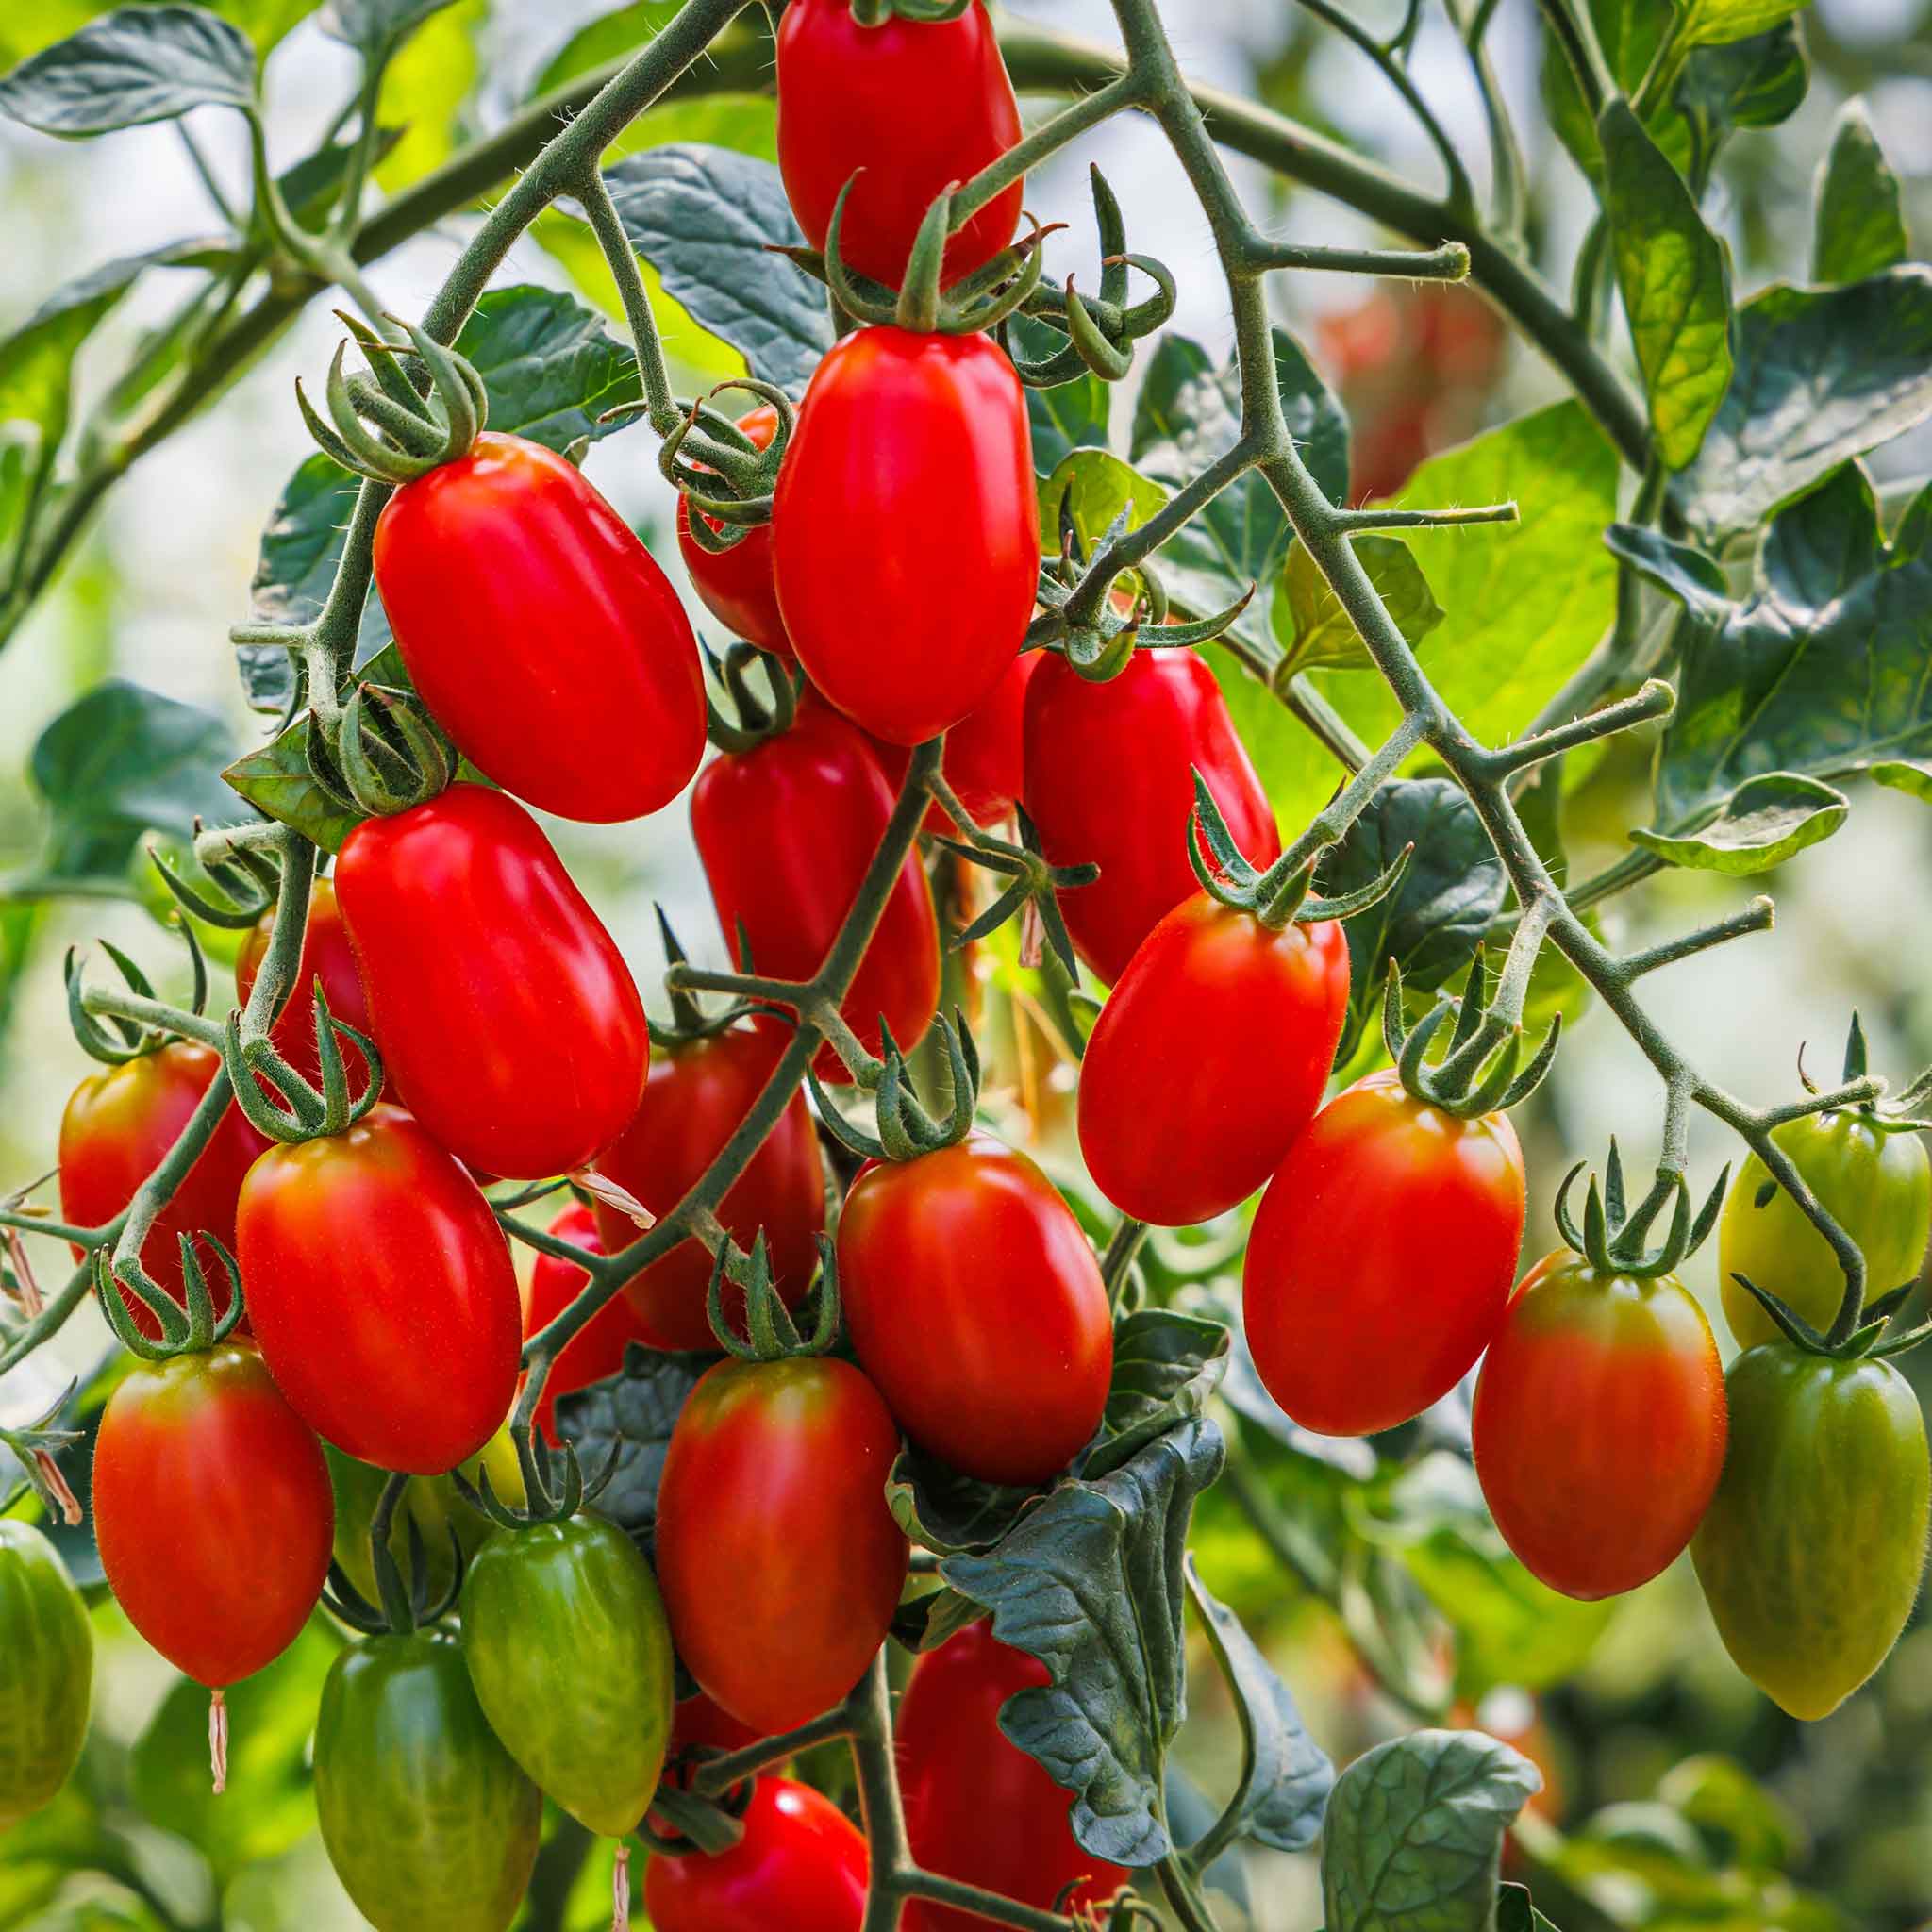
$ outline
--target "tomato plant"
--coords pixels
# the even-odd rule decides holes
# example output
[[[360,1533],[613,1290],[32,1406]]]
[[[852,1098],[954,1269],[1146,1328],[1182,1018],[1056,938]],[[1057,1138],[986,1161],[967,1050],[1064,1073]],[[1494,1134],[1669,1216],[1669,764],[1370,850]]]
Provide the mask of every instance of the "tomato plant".
[[[93,1641],[85,1604],[56,1551],[40,1530],[25,1523],[0,1518],[0,1709],[7,1719],[0,1726],[0,1830],[6,1830],[53,1801],[78,1761],[87,1731],[93,1673]]]
[[[777,604],[770,525],[748,528],[727,549],[707,550],[691,534],[690,503],[680,494],[675,514],[678,549],[692,587],[708,609],[736,636],[789,662],[795,658]],[[775,407],[764,403],[739,419],[737,426],[758,450],[769,449],[776,435],[780,420]],[[700,510],[709,530],[722,534],[727,526]]]

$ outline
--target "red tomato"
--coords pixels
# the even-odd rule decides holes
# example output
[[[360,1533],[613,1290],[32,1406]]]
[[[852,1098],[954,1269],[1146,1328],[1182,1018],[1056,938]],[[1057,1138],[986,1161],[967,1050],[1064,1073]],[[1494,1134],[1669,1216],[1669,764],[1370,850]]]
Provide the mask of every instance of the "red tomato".
[[[1330,1102],[1293,1143],[1262,1201],[1248,1243],[1243,1280],[1244,1327],[1257,1370],[1274,1400],[1302,1426],[1330,1435],[1363,1435],[1407,1421],[1447,1393],[1474,1364],[1504,1317],[1526,1214],[1521,1147],[1507,1116],[1493,1113],[1464,1122],[1409,1097],[1391,1068],[1363,1078]]]
[[[654,1056],[642,1105],[630,1127],[601,1158],[598,1169],[660,1217],[676,1205],[745,1118],[782,1053],[785,1042],[769,1030],[736,1027],[695,1043],[670,1047]],[[774,1280],[788,1307],[802,1299],[817,1261],[815,1235],[824,1226],[824,1182],[816,1132],[801,1088],[720,1205],[717,1214],[727,1230],[749,1251],[760,1227],[765,1231]],[[701,1242],[688,1239],[625,1284],[633,1327],[639,1339],[662,1349],[709,1351],[718,1347],[706,1311],[712,1258]],[[608,1253],[638,1239],[640,1230],[626,1216],[599,1202],[595,1223]],[[742,1332],[743,1291],[727,1280],[724,1305]]]
[[[1603,1275],[1567,1249],[1544,1257],[1522,1282],[1490,1347],[1476,1389],[1472,1425],[1477,1473],[1498,1529],[1524,1565],[1550,1587],[1576,1599],[1594,1600],[1626,1591],[1660,1574],[1688,1543],[1711,1500],[1724,1466],[1728,1409],[1721,1363],[1709,1324],[1697,1303],[1673,1275],[1650,1279]]]
[[[1050,1683],[1044,1664],[993,1638],[989,1623],[972,1624],[916,1660],[899,1709],[896,1732],[908,1831],[914,1860],[921,1869],[972,1884],[1042,1909],[1096,1911],[1130,1880],[1127,1871],[1096,1858],[1077,1845],[1067,1819],[1074,1797],[999,1729],[999,1711],[1014,1693]],[[924,1901],[913,1901],[905,1913],[905,1932],[979,1932],[985,1922],[974,1914]]]
[[[741,970],[748,964],[738,947],[741,924],[749,939],[752,962],[760,974],[803,981],[816,974],[837,936],[890,819],[895,794],[859,731],[821,703],[806,702],[792,726],[741,753],[720,756],[701,774],[692,797],[692,829],[723,930]],[[941,965],[937,921],[926,875],[916,853],[909,851],[841,1008],[844,1019],[872,1052],[879,1051],[881,1013],[906,1052],[924,1037],[937,1010]],[[823,1046],[813,1063],[821,1079],[842,1082],[850,1078],[832,1048]]]
[[[705,606],[738,637],[790,662],[794,656],[777,604],[774,575],[771,525],[751,527],[734,545],[721,552],[705,551],[691,535],[691,505],[680,492],[675,515],[679,551],[694,590]],[[738,420],[738,426],[759,451],[769,448],[777,431],[779,417],[775,406],[762,405]],[[711,531],[722,532],[725,525],[708,515],[705,520]]]
[[[1010,817],[1023,793],[1023,725],[1026,689],[1044,654],[1036,651],[1018,656],[987,700],[949,730],[941,767],[945,779],[977,825],[989,829]],[[870,741],[894,791],[903,785],[910,749],[874,739]],[[949,837],[956,833],[952,819],[935,803],[928,810],[924,825],[926,832]]]
[[[1013,664],[1033,614],[1041,558],[1038,507],[1025,399],[1010,360],[987,336],[920,334],[884,326],[865,328],[837,343],[812,375],[776,487],[772,524],[778,599],[798,660],[828,701],[874,735],[902,746],[916,745],[957,724],[988,700]],[[881,528],[901,528],[915,505],[916,541],[881,541]]]
[[[869,1163],[853,1185],[841,1218],[837,1251],[841,1295],[855,1352],[910,1439],[952,1467],[986,1482],[1041,1484],[1063,1469],[1094,1434],[1107,1398],[1112,1365],[1111,1313],[1095,1257],[1076,1220],[1037,1164],[987,1133],[974,1131],[963,1142],[908,1161]]]
[[[415,690],[458,747],[483,773],[535,807],[572,819],[603,823],[639,818],[668,804],[691,780],[704,751],[706,717],[701,668],[691,625],[670,581],[631,530],[575,465],[546,448],[520,438],[485,432],[467,454],[400,488],[381,512],[373,546],[376,585]]]
[[[222,1066],[220,1054],[198,1043],[174,1041],[131,1061],[94,1073],[78,1083],[64,1110],[58,1139],[58,1182],[62,1217],[76,1226],[99,1226],[118,1215],[172,1148]],[[183,1294],[179,1236],[206,1231],[234,1250],[237,1198],[246,1171],[268,1143],[231,1102],[180,1186],[162,1208],[140,1253],[148,1274],[178,1302]],[[230,1298],[226,1270],[204,1245],[200,1257],[217,1313],[225,1312]],[[142,1335],[158,1340],[160,1325],[138,1297],[120,1291]]]
[[[157,1363],[137,1362],[108,1401],[100,1424],[92,1468],[92,1519],[104,1570],[116,1599],[139,1632],[175,1667],[210,1689],[225,1687],[270,1663],[296,1637],[316,1604],[330,1560],[335,1508],[326,1466],[316,1436],[290,1407],[253,1346],[233,1342]]]
[[[1159,1225],[1187,1225],[1227,1211],[1267,1181],[1319,1107],[1346,1013],[1350,981],[1348,946],[1339,923],[1290,924],[1278,932],[1199,891],[1166,915],[1136,951],[1102,1010],[1082,1060],[1077,1098],[1081,1152],[1096,1185],[1122,1212]]]
[[[1209,667],[1191,648],[1136,649],[1121,675],[1100,685],[1085,681],[1058,654],[1050,654],[1031,680],[1026,699],[1024,799],[1050,863],[1098,863],[1099,880],[1061,894],[1060,906],[1079,957],[1107,983],[1119,980],[1134,952],[1164,915],[1199,888],[1187,853],[1195,768],[1204,775],[1241,852],[1258,868],[1273,862],[1282,849],[1271,808]]]
[[[675,1703],[666,1761],[673,1762],[697,1748],[708,1748],[729,1754],[759,1742],[760,1734],[731,1716],[701,1690]]]
[[[502,1424],[515,1392],[520,1341],[519,1295],[506,1241],[475,1183],[415,1120],[385,1104],[342,1134],[273,1148],[249,1171],[237,1213],[243,1288],[263,1357],[296,1413],[338,1448],[384,1470],[441,1474],[478,1452]]]
[[[314,983],[320,977],[331,1014],[358,1031],[374,1035],[368,1004],[331,880],[317,877],[312,883],[308,919],[292,988],[269,1035],[274,1047],[299,1073],[313,1083],[321,1079],[314,1017]],[[235,964],[238,1000],[247,1002],[270,942],[275,911],[271,906],[244,938]],[[360,1053],[338,1034],[337,1041],[351,1074],[351,1091],[359,1094],[366,1085]]]
[[[930,25],[891,18],[872,27],[856,25],[847,0],[794,0],[783,15],[776,42],[779,160],[788,198],[811,247],[824,249],[837,196],[858,169],[841,225],[841,254],[849,267],[875,281],[897,288],[920,225],[935,198],[995,160],[1021,139],[1018,107],[988,15],[975,4],[956,21]],[[970,219],[946,245],[942,277],[949,283],[982,266],[1011,241],[1021,211],[1024,182],[1015,181]]]
[[[701,1688],[731,1715],[767,1736],[791,1728],[833,1707],[861,1675],[886,1636],[908,1570],[908,1543],[884,1501],[884,1486],[899,1449],[899,1433],[879,1393],[860,1371],[833,1357],[807,1357],[771,1363],[722,1362],[703,1375],[677,1416],[662,1470],[658,1501],[656,1565],[677,1651]]]
[[[479,786],[460,784],[398,815],[365,820],[345,840],[335,874],[340,903],[363,979],[391,1091],[446,1147],[473,1169],[504,1177],[539,1179],[586,1165],[628,1124],[642,1093],[649,1048],[643,1008],[627,966],[535,821],[511,799]]]
[[[555,1417],[557,1398],[620,1373],[627,1343],[645,1340],[626,1301],[621,1294],[608,1301],[565,1346],[552,1365],[535,1411],[535,1424],[552,1442],[558,1441]],[[525,1300],[523,1333],[526,1341],[572,1303],[588,1283],[589,1275],[577,1265],[544,1254],[537,1255]],[[591,1252],[604,1253],[592,1210],[574,1202],[550,1224],[549,1232]]]
[[[869,1873],[868,1849],[861,1832],[829,1801],[808,1786],[767,1775],[755,1781],[740,1843],[712,1857],[696,1851],[676,1857],[653,1855],[645,1874],[644,1903],[654,1932],[849,1932],[862,1926]]]

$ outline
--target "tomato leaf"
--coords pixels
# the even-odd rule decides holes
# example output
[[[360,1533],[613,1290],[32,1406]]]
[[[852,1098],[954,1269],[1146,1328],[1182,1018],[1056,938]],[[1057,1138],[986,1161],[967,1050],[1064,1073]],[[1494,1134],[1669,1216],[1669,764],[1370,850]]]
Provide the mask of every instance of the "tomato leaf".
[[[1324,1835],[1321,1875],[1328,1932],[1488,1932],[1495,1923],[1501,1850],[1504,1831],[1542,1781],[1532,1764],[1510,1748],[1480,1733],[1423,1730],[1377,1746],[1348,1766],[1336,1785]]]
[[[1803,9],[1807,0],[1683,0],[1678,16],[1678,42],[1685,47],[1725,44],[1767,31]]]
[[[1220,1322],[1161,1308],[1146,1308],[1127,1315],[1116,1325],[1112,1377],[1100,1437],[1076,1466],[1089,1480],[1131,1459],[1145,1443],[1184,1420],[1203,1416],[1226,1370],[1230,1345],[1229,1330]]]
[[[1308,1735],[1292,1696],[1235,1616],[1207,1591],[1191,1557],[1184,1566],[1188,1590],[1236,1707],[1241,1737],[1241,1771],[1228,1807],[1241,1834],[1280,1852],[1305,1850],[1317,1837],[1335,1779],[1333,1764]]]
[[[1496,1907],[1496,1932],[1557,1932],[1552,1922],[1535,1908],[1528,1889],[1521,1884],[1506,1883],[1500,1887]]]
[[[899,1454],[888,1477],[885,1494],[895,1519],[912,1541],[941,1555],[991,1550],[1011,1527],[1022,1509],[1041,1492],[1033,1490],[990,1484],[960,1474],[909,1444]]]
[[[672,1429],[687,1396],[714,1358],[710,1357],[663,1353],[633,1343],[627,1347],[622,1374],[558,1397],[557,1411],[558,1433],[575,1445],[587,1480],[595,1478],[615,1453],[614,1474],[593,1507],[621,1526],[649,1553],[655,1528],[658,1487]]]
[[[431,16],[451,4],[453,0],[329,0],[320,16],[324,32],[355,47],[367,56],[384,54]]]
[[[1674,479],[1674,491],[1688,518],[1708,542],[1755,528],[1844,462],[1890,440],[1932,413],[1932,265],[1907,262],[1842,288],[1807,290],[1775,284],[1738,308],[1734,324],[1735,376],[1696,459]]]
[[[1862,98],[1853,98],[1840,109],[1827,154],[1818,168],[1814,188],[1812,281],[1823,284],[1853,284],[1909,258],[1909,243],[1902,209],[1900,182],[1882,152]]]
[[[1284,564],[1282,591],[1274,604],[1273,625],[1285,655],[1274,675],[1277,679],[1318,666],[1369,668],[1373,663],[1353,623],[1305,546],[1293,545]],[[1355,539],[1352,548],[1406,641],[1414,645],[1443,622],[1445,612],[1436,601],[1410,547],[1399,538],[1369,533]]]
[[[1710,820],[1676,837],[1642,828],[1630,833],[1633,841],[1680,866],[1748,877],[1774,867],[1835,833],[1849,815],[1849,803],[1842,792],[1821,781],[1791,773],[1771,773],[1744,780]]]
[[[1028,1510],[990,1555],[951,1555],[941,1571],[951,1587],[992,1610],[994,1635],[1045,1663],[1052,1682],[1016,1693],[1001,1712],[1001,1729],[1075,1797],[1069,1815],[1074,1838],[1092,1856],[1128,1866],[1151,1865],[1173,1848],[1160,1816],[1159,1794],[1164,1757],[1186,1709],[1181,1564],[1187,1523],[1195,1499],[1221,1471],[1224,1445],[1211,1421],[1190,1420],[1146,1444],[1129,1462],[1094,1481],[1067,1478]]]
[[[1072,525],[1083,555],[1091,558],[1121,512],[1128,513],[1124,529],[1135,530],[1168,503],[1168,491],[1102,448],[1081,447],[1067,449],[1040,486],[1041,526],[1044,547],[1058,552],[1063,520]]]
[[[202,106],[223,106],[251,112],[256,92],[256,55],[248,38],[212,12],[196,6],[132,6],[120,8],[36,55],[0,79],[0,112],[47,134],[82,137],[181,116]]]
[[[792,215],[775,165],[729,149],[696,143],[672,143],[628,157],[604,174],[622,224],[634,250],[658,272],[663,287],[700,325],[740,351],[755,375],[798,394],[834,339],[824,291],[815,280],[770,249],[802,244],[804,238]]]

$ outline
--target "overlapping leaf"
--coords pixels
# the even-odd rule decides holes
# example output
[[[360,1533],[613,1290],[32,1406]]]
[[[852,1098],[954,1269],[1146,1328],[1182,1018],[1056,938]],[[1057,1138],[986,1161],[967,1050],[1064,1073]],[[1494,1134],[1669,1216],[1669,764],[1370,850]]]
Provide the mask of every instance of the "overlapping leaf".
[[[626,1349],[623,1373],[559,1397],[557,1407],[558,1433],[575,1446],[587,1478],[597,1476],[615,1455],[614,1474],[594,1507],[648,1549],[656,1529],[658,1487],[673,1426],[688,1395],[713,1357],[663,1353],[634,1344]]]
[[[251,110],[255,95],[256,56],[248,38],[216,14],[197,6],[131,6],[122,8],[37,54],[0,79],[0,113],[44,132],[70,137],[83,137],[151,122],[173,119],[207,105]]]
[[[1814,193],[1812,281],[1824,284],[1852,284],[1909,258],[1909,244],[1903,215],[1901,184],[1882,151],[1861,98],[1847,102],[1835,124],[1831,142],[1817,173]]]

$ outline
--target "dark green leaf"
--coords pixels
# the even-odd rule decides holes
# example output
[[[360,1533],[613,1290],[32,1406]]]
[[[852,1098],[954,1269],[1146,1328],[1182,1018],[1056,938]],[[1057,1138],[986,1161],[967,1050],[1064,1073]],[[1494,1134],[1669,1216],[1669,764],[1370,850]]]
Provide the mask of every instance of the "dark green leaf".
[[[1606,106],[1597,128],[1606,164],[1606,206],[1617,275],[1662,458],[1671,468],[1681,469],[1694,458],[1731,381],[1729,267],[1725,248],[1705,225],[1690,190],[1623,99]]]
[[[256,58],[250,41],[233,26],[203,8],[191,6],[133,6],[121,8],[27,59],[0,80],[0,113],[44,132],[75,138],[180,116],[199,107],[213,105],[250,110],[255,97]]]
[[[1013,1524],[1020,1511],[1041,1492],[1033,1490],[985,1483],[960,1474],[909,1444],[897,1457],[887,1480],[886,1496],[897,1523],[916,1543],[941,1554],[980,1552],[992,1548]]]
[[[1161,1308],[1147,1308],[1126,1315],[1116,1325],[1111,1382],[1100,1437],[1077,1465],[1082,1475],[1091,1480],[1127,1461],[1149,1441],[1183,1421],[1203,1416],[1226,1370],[1230,1341],[1229,1330],[1223,1323]]]
[[[905,1598],[891,1623],[891,1634],[904,1647],[917,1655],[940,1647],[959,1630],[978,1620],[984,1613],[982,1607],[944,1585]]]
[[[1069,1817],[1077,1842],[1096,1857],[1131,1867],[1153,1863],[1172,1849],[1158,1804],[1166,1751],[1185,1713],[1185,1668],[1181,1561],[1192,1502],[1219,1473],[1224,1448],[1211,1422],[1191,1419],[1148,1443],[1131,1461],[1096,1481],[1066,1479],[1025,1514],[991,1555],[946,1557],[941,1573],[951,1586],[992,1610],[994,1635],[1045,1663],[1052,1682],[1016,1694],[1001,1711],[1002,1730],[1075,1797]]]
[[[213,824],[235,823],[250,815],[221,781],[220,773],[232,749],[228,726],[215,715],[118,677],[94,687],[44,728],[32,751],[28,774],[50,817],[42,855],[31,877],[10,881],[7,891],[15,896],[72,892],[132,895],[128,866],[144,833],[158,832],[188,840],[198,817]]]
[[[1497,1905],[1496,1932],[1557,1932],[1557,1928],[1541,1912],[1534,1907],[1528,1888],[1509,1882],[1500,1888]]]
[[[714,1357],[663,1353],[631,1344],[621,1374],[559,1397],[557,1407],[559,1435],[575,1444],[587,1479],[600,1474],[615,1451],[614,1474],[594,1507],[649,1550],[655,1529],[658,1487],[672,1429],[685,1400]]]
[[[1697,148],[1702,166],[1692,179],[1703,179],[1724,136],[1736,127],[1762,128],[1782,124],[1800,107],[1809,85],[1809,70],[1804,42],[1794,22],[1787,21],[1764,33],[1725,44],[1699,47],[1688,58],[1676,94],[1676,108],[1698,130]]]
[[[1259,1651],[1238,1619],[1207,1591],[1191,1558],[1185,1572],[1190,1592],[1237,1709],[1242,1740],[1241,1765],[1231,1800],[1241,1834],[1278,1851],[1294,1852],[1307,1848],[1316,1839],[1335,1779],[1333,1765],[1308,1735],[1291,1694]]]
[[[384,55],[431,16],[451,4],[453,0],[330,0],[320,14],[324,31],[369,55]]]
[[[1317,874],[1323,893],[1336,896],[1368,884],[1412,844],[1415,849],[1394,891],[1346,923],[1351,962],[1350,1011],[1337,1060],[1348,1058],[1363,1028],[1379,1009],[1379,991],[1391,956],[1400,966],[1406,988],[1422,992],[1441,986],[1466,965],[1491,919],[1502,908],[1506,884],[1504,871],[1471,803],[1458,785],[1445,778],[1427,778],[1386,783]]]
[[[1317,666],[1362,668],[1373,664],[1359,635],[1307,548],[1298,543],[1291,549],[1284,568],[1282,592],[1274,601],[1273,623],[1286,655],[1276,679]],[[1355,538],[1352,548],[1405,639],[1413,646],[1443,622],[1444,614],[1407,543],[1391,535],[1369,534]]]
[[[1631,833],[1632,841],[1677,865],[1743,877],[1769,870],[1829,836],[1842,824],[1850,808],[1844,794],[1830,785],[1791,773],[1770,773],[1745,780],[1729,797],[1716,817],[1675,837],[1641,828]]]
[[[1326,1932],[1489,1932],[1495,1920],[1501,1844],[1507,1826],[1541,1784],[1540,1774],[1521,1755],[1481,1733],[1424,1730],[1375,1747],[1349,1766],[1336,1785],[1324,1835],[1322,1874]]]
[[[1837,120],[1830,147],[1818,168],[1814,190],[1813,282],[1828,284],[1852,284],[1909,258],[1909,243],[1902,209],[1900,182],[1883,154],[1861,98],[1846,102]]]
[[[656,268],[667,291],[705,328],[741,351],[755,375],[798,393],[834,339],[824,288],[771,248],[803,243],[775,165],[725,148],[677,142],[633,155],[608,171],[605,176],[624,227],[636,252]]]
[[[1048,389],[1027,389],[1026,393],[1036,471],[1042,476],[1051,475],[1070,450],[1078,447],[1107,447],[1112,391],[1108,383],[1085,370],[1075,380]],[[1008,323],[1013,351],[1020,358],[1036,361],[1043,359],[1062,344],[1064,339],[1044,323],[1018,313]]]
[[[1738,308],[1732,339],[1737,373],[1697,458],[1673,486],[1687,515],[1710,541],[1757,528],[1765,518],[1846,460],[1898,436],[1932,411],[1932,267],[1911,262],[1844,288],[1813,290],[1775,285]]]

